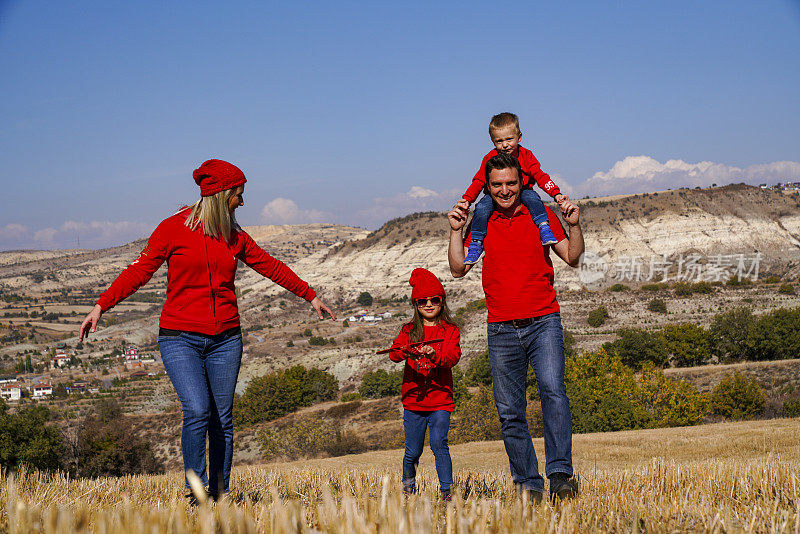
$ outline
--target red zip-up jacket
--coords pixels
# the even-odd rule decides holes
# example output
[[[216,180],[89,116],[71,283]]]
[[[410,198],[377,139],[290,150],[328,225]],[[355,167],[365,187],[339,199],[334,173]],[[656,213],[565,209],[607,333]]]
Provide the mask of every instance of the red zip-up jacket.
[[[451,369],[459,360],[461,355],[460,344],[460,331],[457,326],[440,322],[437,326],[424,326],[424,339],[444,339],[444,341],[432,344],[436,354],[427,362],[428,358],[408,359],[403,352],[395,351],[389,353],[390,360],[397,362],[406,360],[403,376],[402,395],[402,403],[405,409],[421,411],[443,410],[453,412],[455,407],[453,398]],[[413,324],[409,323],[403,326],[393,344],[392,348],[410,344]],[[428,370],[419,367],[419,362],[432,363],[432,368]]]
[[[162,328],[214,335],[240,325],[234,279],[239,260],[279,285],[310,302],[317,294],[287,266],[261,249],[249,235],[241,229],[232,231],[230,243],[205,235],[199,227],[193,231],[185,225],[190,209],[184,208],[176,214],[162,221],[152,234],[140,256],[127,267],[95,303],[105,312],[133,293],[150,279],[165,260],[168,264],[167,279],[167,298],[162,310],[159,324]]]
[[[538,183],[536,184],[553,198],[560,193],[558,186],[554,183],[549,175],[541,170],[541,164],[529,149],[519,146],[518,157],[522,173],[523,188],[532,187],[533,182]],[[479,169],[473,178],[472,182],[462,197],[472,204],[484,189],[486,185],[485,166],[488,160],[498,154],[498,150],[494,149],[484,156]]]

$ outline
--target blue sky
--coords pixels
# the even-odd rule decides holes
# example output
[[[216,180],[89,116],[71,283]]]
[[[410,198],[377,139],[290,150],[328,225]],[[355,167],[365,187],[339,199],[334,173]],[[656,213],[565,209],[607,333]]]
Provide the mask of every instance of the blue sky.
[[[190,173],[204,160],[216,156],[241,166],[248,178],[244,207],[237,213],[243,224],[325,221],[375,228],[390,217],[424,209],[445,209],[465,190],[489,144],[486,127],[491,114],[508,110],[520,114],[524,145],[530,147],[559,184],[575,196],[656,189],[671,185],[800,180],[800,2],[540,2],[498,3],[254,2],[57,2],[0,0],[0,150],[4,189],[0,206],[0,249],[74,247],[79,235],[83,246],[109,246],[147,235],[157,222],[199,195]]]

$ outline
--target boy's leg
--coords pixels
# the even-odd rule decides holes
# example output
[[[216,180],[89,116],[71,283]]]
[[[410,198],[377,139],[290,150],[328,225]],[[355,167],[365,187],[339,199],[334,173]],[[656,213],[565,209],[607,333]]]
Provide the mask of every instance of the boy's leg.
[[[537,192],[532,189],[525,189],[521,191],[521,201],[529,211],[535,224],[539,227],[541,241],[543,245],[551,245],[557,242],[549,225],[549,219],[544,204]]]
[[[488,221],[494,210],[494,206],[492,198],[488,195],[484,194],[481,200],[476,204],[470,228],[471,236],[471,240],[465,260],[465,264],[473,264],[477,262],[483,252],[483,241],[486,235],[488,225]]]
[[[450,424],[451,413],[445,410],[438,410],[431,413],[429,418],[430,446],[435,458],[435,464],[440,484],[440,489],[442,493],[448,492],[453,484],[452,475],[452,462],[449,451],[448,442],[448,435]]]
[[[419,459],[423,451],[425,433],[428,419],[427,412],[418,412],[405,409],[403,418],[405,438],[405,451],[403,461],[403,483],[404,489],[412,493],[415,489],[415,484],[416,470]]]

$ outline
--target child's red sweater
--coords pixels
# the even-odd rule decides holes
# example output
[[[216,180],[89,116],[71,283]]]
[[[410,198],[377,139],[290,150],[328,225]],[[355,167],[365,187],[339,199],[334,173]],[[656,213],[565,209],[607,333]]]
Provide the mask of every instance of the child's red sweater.
[[[308,301],[312,301],[317,294],[287,266],[267,253],[243,230],[233,231],[229,243],[205,235],[200,228],[191,231],[185,224],[190,210],[186,208],[161,222],[153,233],[140,256],[126,268],[96,302],[105,312],[130,295],[147,282],[164,262],[168,263],[166,300],[161,313],[160,324],[162,328],[214,335],[240,325],[234,279],[239,260],[274,282]]]
[[[435,351],[435,356],[431,357],[434,366],[427,374],[417,371],[417,360],[407,359],[405,354],[399,351],[389,353],[391,359],[396,362],[406,360],[403,376],[402,395],[402,403],[405,409],[421,411],[443,410],[453,412],[455,407],[453,398],[451,369],[459,360],[461,355],[460,344],[460,329],[452,324],[441,323],[435,326],[424,326],[424,339],[443,339],[445,341],[431,344]],[[409,323],[403,326],[391,348],[411,344],[411,332],[413,325]]]
[[[554,183],[548,174],[541,170],[540,163],[531,151],[519,145],[518,158],[522,172],[523,188],[532,187],[533,182],[538,183],[536,184],[553,198],[560,193],[558,186]],[[462,197],[472,204],[477,198],[486,185],[485,166],[488,160],[498,154],[498,150],[494,149],[484,156],[479,169],[475,175],[471,184]]]

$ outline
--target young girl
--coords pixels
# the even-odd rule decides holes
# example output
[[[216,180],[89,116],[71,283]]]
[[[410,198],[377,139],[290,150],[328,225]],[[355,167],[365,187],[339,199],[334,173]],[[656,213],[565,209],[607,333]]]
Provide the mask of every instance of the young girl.
[[[404,411],[405,451],[403,462],[403,493],[410,494],[416,491],[415,477],[418,461],[423,451],[426,428],[430,430],[430,444],[434,457],[442,495],[445,500],[449,500],[452,482],[452,465],[448,445],[448,434],[451,414],[454,410],[451,369],[460,359],[460,331],[451,318],[445,299],[444,288],[435,275],[426,269],[417,268],[412,272],[409,282],[412,287],[413,319],[402,327],[392,346],[391,359],[396,362],[405,361],[402,390],[402,400]],[[438,342],[407,349],[408,344],[435,339],[444,339]]]

